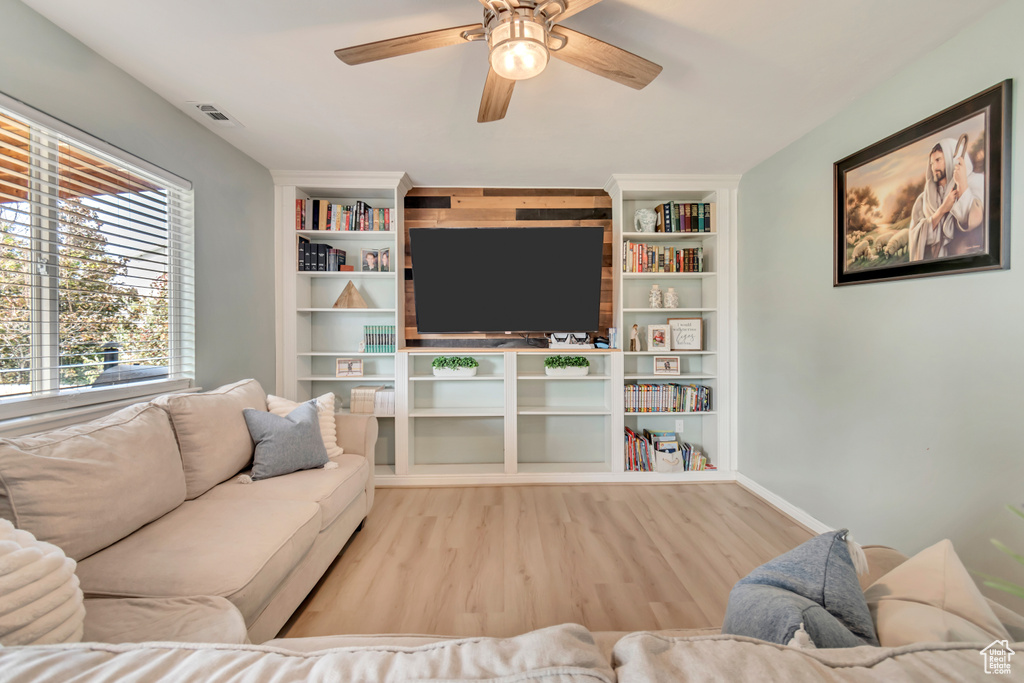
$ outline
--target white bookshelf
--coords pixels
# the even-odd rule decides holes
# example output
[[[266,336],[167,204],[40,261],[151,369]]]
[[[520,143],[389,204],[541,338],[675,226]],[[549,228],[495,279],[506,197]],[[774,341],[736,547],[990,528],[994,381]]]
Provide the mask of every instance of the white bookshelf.
[[[630,481],[735,478],[735,459],[733,454],[735,390],[733,376],[735,313],[733,305],[735,252],[733,248],[737,178],[655,175],[614,175],[605,187],[613,199],[613,248],[616,259],[616,276],[613,285],[614,318],[623,355],[623,374],[615,384],[621,392],[629,384],[696,384],[711,387],[712,410],[697,412],[630,412],[623,406],[615,416],[619,435],[625,426],[640,434],[643,429],[677,432],[677,440],[689,442],[706,454],[718,470],[667,474],[626,471],[624,447],[618,442],[614,458],[617,470]],[[711,232],[635,232],[634,212],[668,202],[714,203],[717,216]],[[649,243],[660,247],[703,248],[703,273],[647,273],[623,272],[624,243]],[[646,326],[666,323],[668,318],[702,318],[704,331],[703,347],[698,351],[649,350],[646,345]],[[652,284],[658,284],[663,293],[674,287],[681,303],[674,308],[651,309],[647,300]],[[681,373],[674,376],[654,375],[653,356],[678,356]],[[642,346],[637,352],[628,350],[632,325],[638,325]]]
[[[613,203],[613,325],[618,329],[618,348],[607,350],[405,348],[405,288],[404,197],[412,185],[403,173],[351,173],[275,172],[277,199],[279,360],[278,393],[300,401],[333,390],[347,411],[351,389],[362,384],[395,386],[396,416],[380,418],[375,470],[380,485],[465,485],[509,483],[709,481],[735,479],[735,255],[736,177],[613,176],[606,186]],[[668,474],[624,471],[623,428],[683,431],[680,437],[706,452],[719,470]],[[296,198],[330,199],[340,204],[365,203],[394,210],[397,219],[395,232],[295,231]],[[674,382],[703,384],[712,387],[712,411],[669,413],[634,413],[624,410],[625,384]],[[715,202],[717,218],[714,233],[637,233],[631,229],[634,211],[666,201]],[[705,273],[622,273],[620,256],[626,240],[704,249]],[[361,248],[391,248],[393,272],[299,272],[296,267],[298,236],[347,250],[347,262],[359,268]],[[668,317],[700,317],[704,320],[705,342],[700,351],[628,351],[629,327],[664,323]],[[430,363],[438,355],[471,355],[481,363],[474,377],[434,377]],[[363,325],[395,325],[397,353],[359,352]],[[558,354],[585,355],[591,362],[589,374],[581,377],[546,376],[542,359]],[[677,289],[681,303],[673,309],[649,309],[646,295],[653,283]],[[369,305],[364,309],[333,309],[333,302],[349,282],[354,282]],[[365,364],[363,377],[334,377],[336,358],[359,358]],[[654,355],[679,356],[681,371],[679,376],[654,375]]]
[[[404,346],[404,196],[412,186],[407,174],[395,173],[287,172],[273,172],[276,186],[279,288],[280,352],[279,393],[295,400],[306,400],[330,391],[336,395],[341,412],[348,410],[352,388],[361,385],[396,386],[396,354],[360,351],[364,325],[386,325],[395,327],[396,349]],[[296,201],[300,199],[324,199],[340,205],[353,205],[359,200],[376,209],[388,208],[392,215],[392,229],[373,231],[296,230]],[[346,264],[355,266],[353,272],[298,271],[298,237],[346,251]],[[395,471],[395,417],[380,417],[375,471]],[[390,272],[366,272],[361,270],[361,250],[385,248],[391,251]],[[332,306],[349,282],[354,283],[369,307],[356,309],[336,309]],[[335,361],[339,358],[356,358],[363,361],[362,377],[335,377]]]

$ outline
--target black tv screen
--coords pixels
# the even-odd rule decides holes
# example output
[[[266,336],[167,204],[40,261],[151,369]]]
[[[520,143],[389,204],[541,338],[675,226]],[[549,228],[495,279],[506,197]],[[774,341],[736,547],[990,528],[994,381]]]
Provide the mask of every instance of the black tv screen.
[[[518,332],[593,332],[599,328],[604,229],[600,227],[531,228],[417,228],[409,230],[418,331],[423,333]]]

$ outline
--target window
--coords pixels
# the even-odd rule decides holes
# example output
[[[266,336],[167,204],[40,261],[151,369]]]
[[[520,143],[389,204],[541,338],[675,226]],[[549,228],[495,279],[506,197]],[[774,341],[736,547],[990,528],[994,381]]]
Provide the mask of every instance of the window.
[[[0,96],[0,418],[13,418],[51,410],[141,396],[189,386],[194,375],[194,300],[191,184],[13,100]]]

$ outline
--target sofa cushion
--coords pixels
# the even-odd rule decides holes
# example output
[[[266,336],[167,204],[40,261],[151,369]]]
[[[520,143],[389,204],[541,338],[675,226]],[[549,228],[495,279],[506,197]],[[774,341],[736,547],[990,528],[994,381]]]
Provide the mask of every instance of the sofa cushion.
[[[237,608],[225,598],[210,596],[171,598],[110,598],[90,599],[85,601],[86,616],[83,640],[90,642],[117,643],[130,643],[152,641],[169,642],[216,643],[244,644],[249,642],[245,622]]]
[[[672,638],[649,633],[635,633],[623,638],[614,647],[613,660],[618,683],[750,681],[857,683],[905,683],[986,680],[982,658],[976,645],[930,643],[894,648],[864,646],[840,649],[804,650],[739,636],[708,636],[692,638]]]
[[[257,380],[248,379],[207,392],[191,394],[173,394],[159,397],[152,402],[169,412],[179,448],[186,481],[186,499],[191,500],[246,468],[253,456],[255,445],[249,433],[242,412],[246,407],[266,412],[266,395]]]
[[[284,417],[261,411],[245,408],[243,415],[250,433],[256,444],[251,479],[257,481],[308,469],[321,468],[329,462],[320,431],[317,407],[314,401],[301,404]]]
[[[337,442],[337,428],[335,420],[335,407],[336,401],[335,396],[331,391],[314,399],[317,406],[321,435],[328,457],[333,458],[343,454],[344,450]],[[285,416],[301,404],[295,401],[272,395],[267,395],[267,405],[269,412],[279,416]]]
[[[898,566],[872,584],[865,593],[882,646],[897,646],[921,642],[987,642],[1010,639],[1009,634],[994,612],[957,556],[950,541],[943,540],[919,553]]]
[[[411,647],[387,645],[339,648],[315,653],[303,653],[257,645],[236,645],[200,646],[180,644],[152,643],[125,645],[87,644],[0,649],[0,669],[6,683],[46,680],[74,680],[78,683],[121,680],[126,676],[155,683],[189,681],[371,681],[385,683],[424,680],[500,681],[506,683],[611,683],[615,677],[608,662],[600,655],[588,631],[582,626],[571,624],[542,629],[510,638],[467,638]]]
[[[86,597],[174,597],[204,595],[225,597],[237,606],[249,625],[271,598],[275,589],[301,560],[311,546],[320,528],[320,511],[316,503],[295,501],[192,500],[119,542],[79,563],[78,574]]]
[[[0,439],[0,517],[11,520],[17,527],[31,532],[37,539],[54,544],[75,560],[80,560],[116,542],[146,524],[179,506],[185,500],[185,479],[173,432],[165,412],[149,404],[137,404],[91,422],[15,439]]]
[[[754,637],[785,645],[790,644],[801,625],[816,647],[852,647],[864,644],[878,645],[878,641],[856,571],[847,540],[847,529],[822,534],[757,568],[735,585],[731,592],[722,629],[722,633]]]
[[[202,496],[199,500],[287,500],[316,502],[321,508],[321,530],[327,527],[338,518],[342,511],[363,492],[368,478],[369,468],[366,458],[356,455],[345,454],[331,460],[339,465],[336,469],[306,470],[245,485],[234,479],[219,484]]]

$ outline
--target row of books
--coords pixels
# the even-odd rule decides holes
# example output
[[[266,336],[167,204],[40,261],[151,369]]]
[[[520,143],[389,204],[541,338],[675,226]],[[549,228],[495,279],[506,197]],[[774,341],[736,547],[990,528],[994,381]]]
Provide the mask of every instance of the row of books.
[[[672,431],[656,431],[644,429],[643,437],[650,443],[654,451],[655,471],[666,472],[716,470],[715,466],[709,463],[706,455],[687,442],[679,442],[676,437],[676,433]]]
[[[641,436],[637,435],[634,431],[627,427],[625,429],[625,469],[628,471],[654,471],[653,449],[650,443]]]
[[[624,386],[625,412],[706,412],[711,410],[711,388],[703,385],[683,385],[671,383],[667,384],[629,384]]]
[[[375,414],[378,393],[386,389],[384,386],[364,385],[352,387],[350,395],[350,412],[354,414]]]
[[[706,455],[689,443],[677,441],[675,432],[643,430],[641,435],[629,428],[625,427],[625,470],[630,471],[653,471],[665,473],[687,471],[717,470],[716,466],[710,463]]]
[[[715,232],[715,222],[716,212],[714,203],[684,203],[669,201],[655,207],[658,219],[655,229],[656,232]]]
[[[379,416],[395,416],[395,391],[394,387],[363,385],[352,388],[350,396],[350,411],[354,414],[371,414]]]
[[[623,272],[661,272],[670,273],[693,272],[703,272],[703,248],[699,247],[691,248],[678,248],[669,246],[638,243],[627,241],[623,243]]]
[[[387,208],[374,208],[362,201],[358,201],[353,205],[345,205],[334,203],[329,200],[313,199],[296,199],[296,230],[349,231],[396,231],[397,211]]]
[[[396,342],[396,327],[393,325],[363,325],[363,341],[365,352],[370,353],[394,353]]]
[[[331,245],[311,243],[307,238],[299,237],[298,250],[298,261],[297,266],[299,271],[327,271],[331,272],[344,271],[354,271],[354,266],[346,265],[346,251],[329,246]]]

